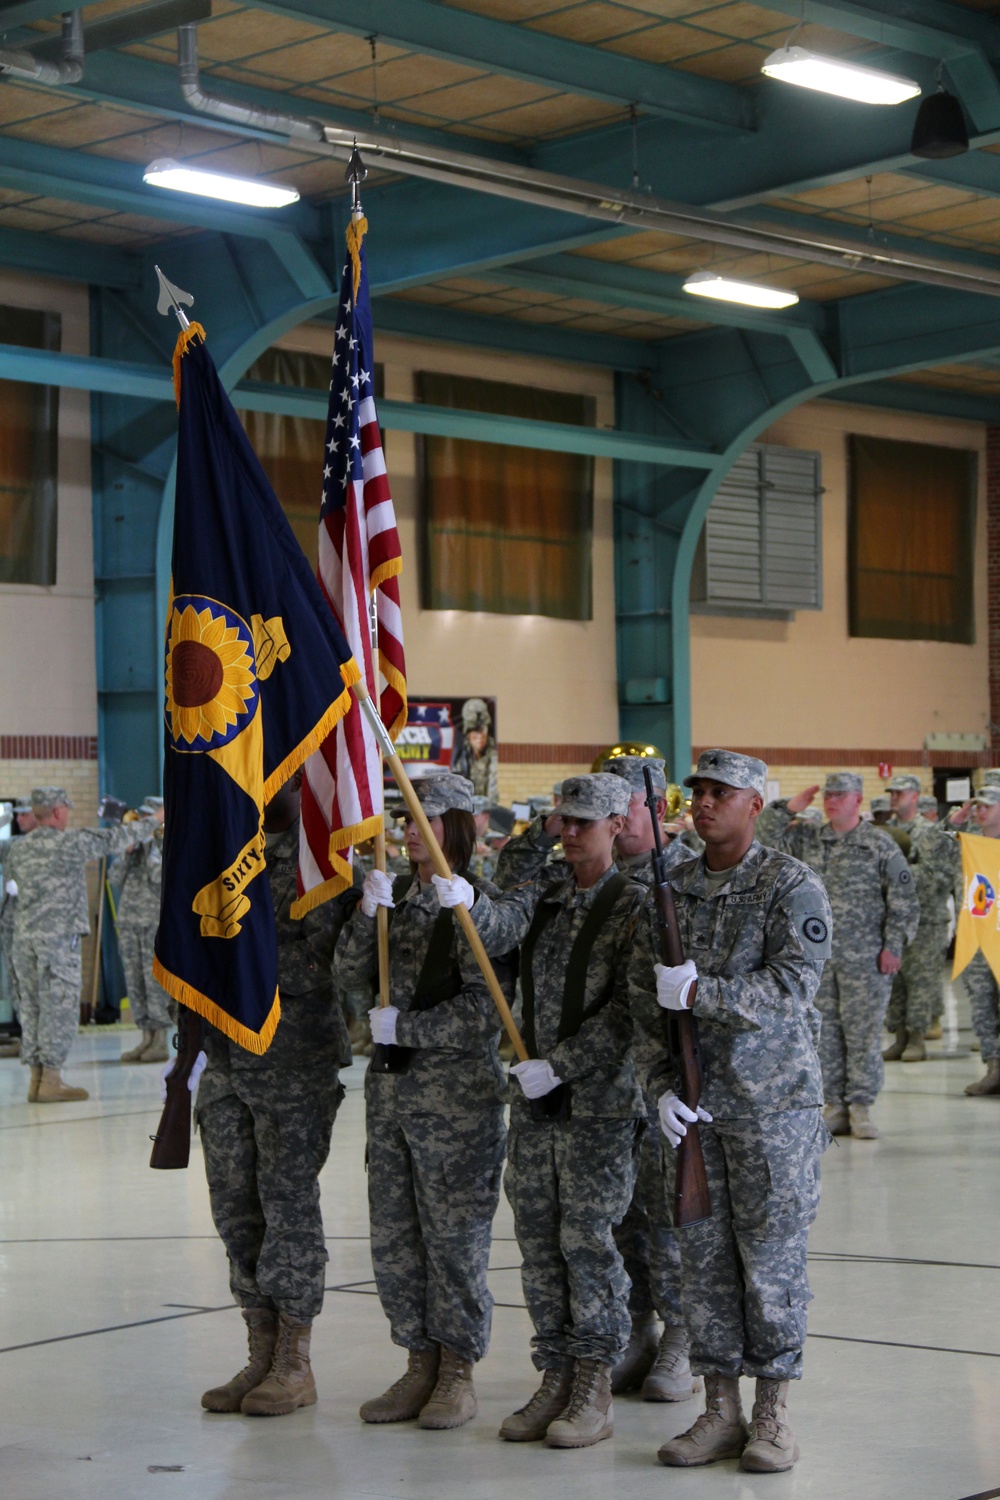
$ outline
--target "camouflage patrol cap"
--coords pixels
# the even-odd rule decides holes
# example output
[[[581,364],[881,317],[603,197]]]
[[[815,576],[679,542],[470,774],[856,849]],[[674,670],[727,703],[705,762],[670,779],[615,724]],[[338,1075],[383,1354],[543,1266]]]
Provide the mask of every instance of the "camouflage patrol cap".
[[[561,780],[553,784],[552,795],[555,796],[562,796],[562,788],[563,784]]]
[[[878,795],[871,799],[870,806],[873,813],[878,812],[887,812],[891,810],[891,800],[888,795]]]
[[[936,810],[939,806],[937,796],[929,795],[921,795],[918,800],[918,809],[922,811],[927,810]]]
[[[974,805],[993,806],[1000,805],[1000,785],[993,784],[982,787],[972,800]]]
[[[863,793],[863,778],[856,773],[843,771],[827,774],[823,790],[824,794]]]
[[[658,757],[649,757],[626,755],[612,757],[604,761],[601,769],[602,773],[618,776],[627,782],[633,794],[638,793],[645,795],[644,766],[649,768],[654,789],[665,795],[666,789],[665,759]]]
[[[477,795],[473,797],[473,813],[477,815],[488,811],[491,805],[489,797]]]
[[[413,784],[417,796],[428,818],[439,816],[450,810],[474,813],[474,784],[465,777],[449,772],[439,774],[415,780]],[[404,805],[396,811],[396,816],[405,818],[409,814]]]
[[[517,820],[513,809],[499,805],[489,805],[489,831],[508,837],[512,834]]]
[[[146,796],[136,811],[145,814],[152,814],[164,806],[164,799],[160,796]]]
[[[700,755],[695,772],[682,783],[687,787],[692,786],[695,780],[704,778],[737,788],[754,790],[765,800],[768,769],[766,763],[754,757],[723,749],[709,749]]]
[[[74,805],[65,789],[59,787],[45,786],[33,788],[31,792],[30,803],[30,811],[36,815],[49,812],[62,804],[71,809]]]
[[[888,791],[921,791],[921,785],[919,777],[913,774],[897,774],[888,783]]]
[[[461,713],[464,730],[488,728],[491,722],[489,710],[485,700],[479,697],[467,699],[463,704]]]
[[[991,768],[983,771],[982,782],[982,786],[1000,785],[1000,768]]]
[[[29,813],[32,811],[30,799],[15,803],[12,808],[12,812],[16,815]]]
[[[558,814],[563,817],[596,820],[616,815],[628,815],[632,790],[622,778],[602,772],[566,778],[563,783],[563,799],[558,808]]]

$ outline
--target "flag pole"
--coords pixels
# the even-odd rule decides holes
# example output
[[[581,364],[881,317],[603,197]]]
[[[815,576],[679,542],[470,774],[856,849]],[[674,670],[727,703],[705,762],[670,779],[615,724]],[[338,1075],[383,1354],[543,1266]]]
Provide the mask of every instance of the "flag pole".
[[[352,690],[390,768],[438,874],[448,880],[453,874],[412,784],[364,683],[359,681]],[[462,905],[453,908],[482,973],[519,1061],[527,1061],[529,1055],[468,908]]]

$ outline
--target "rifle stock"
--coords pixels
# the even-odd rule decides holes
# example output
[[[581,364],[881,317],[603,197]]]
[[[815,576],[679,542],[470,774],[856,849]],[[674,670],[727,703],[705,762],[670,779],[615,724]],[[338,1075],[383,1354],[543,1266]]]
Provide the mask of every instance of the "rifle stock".
[[[673,1218],[676,1227],[683,1227],[704,1221],[713,1215],[698,1124],[690,1123],[676,1151],[676,1169]],[[656,809],[656,798],[649,769],[643,770],[654,833],[653,867],[654,875],[653,885],[659,922],[661,962],[675,968],[685,962],[672,889],[665,872],[662,839]],[[701,1095],[702,1083],[696,1019],[689,1010],[669,1013],[668,1035],[671,1054],[679,1062],[681,1075],[678,1097],[692,1110],[697,1110]],[[692,986],[688,1002],[693,1005],[697,986]]]
[[[192,1095],[189,1085],[190,1076],[203,1045],[204,1025],[202,1018],[183,1006],[178,1006],[178,1030],[175,1044],[177,1055],[172,1069],[165,1079],[166,1097],[156,1134],[151,1137],[153,1144],[149,1167],[162,1170],[183,1169],[189,1165],[192,1113]]]

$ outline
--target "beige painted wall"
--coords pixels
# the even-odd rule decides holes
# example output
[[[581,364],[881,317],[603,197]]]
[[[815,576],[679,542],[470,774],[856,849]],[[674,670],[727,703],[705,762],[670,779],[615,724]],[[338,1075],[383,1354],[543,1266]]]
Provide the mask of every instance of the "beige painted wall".
[[[90,459],[90,393],[63,389],[60,394],[57,578],[54,587],[0,584],[0,723],[4,734],[94,735],[97,727],[95,636]],[[0,302],[62,314],[62,350],[69,353],[89,354],[88,288],[40,277],[0,273]]]
[[[823,466],[823,610],[798,612],[791,622],[691,616],[694,744],[800,747],[922,747],[929,733],[985,733],[989,719],[988,694],[985,471],[985,432],[981,424],[813,401],[785,417],[762,435],[760,441],[821,451]],[[973,449],[980,453],[975,566],[975,645],[849,638],[848,634],[846,458],[849,432]]]
[[[418,599],[416,552],[416,438],[411,434],[389,430],[386,435],[386,457],[404,559],[401,589],[409,686],[414,696],[496,695],[499,738],[506,742],[611,743],[618,737],[615,644],[611,463],[596,460],[593,571],[594,619],[583,623],[537,617],[420,610]],[[498,353],[384,336],[377,338],[376,357],[385,366],[385,394],[389,399],[413,400],[416,370],[440,371],[586,394],[597,398],[597,426],[614,426],[613,384],[610,372]],[[306,325],[283,338],[283,347],[329,355],[330,330]]]

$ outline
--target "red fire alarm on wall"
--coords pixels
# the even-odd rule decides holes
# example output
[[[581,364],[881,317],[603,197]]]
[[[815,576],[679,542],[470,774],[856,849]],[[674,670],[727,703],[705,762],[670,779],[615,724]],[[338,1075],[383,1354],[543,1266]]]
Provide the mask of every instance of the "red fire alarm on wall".
[[[890,762],[880,761],[878,765],[878,775],[883,781],[887,781],[891,779],[893,774],[893,768]]]

